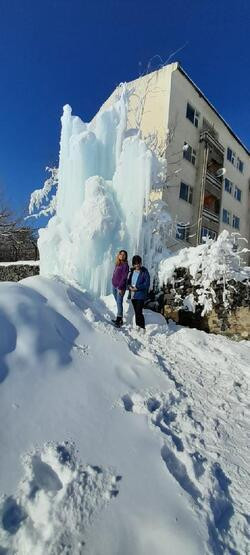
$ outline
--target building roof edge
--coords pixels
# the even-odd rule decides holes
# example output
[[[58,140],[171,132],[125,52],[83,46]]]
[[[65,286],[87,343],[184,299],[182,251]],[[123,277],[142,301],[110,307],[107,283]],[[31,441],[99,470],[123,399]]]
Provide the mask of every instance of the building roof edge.
[[[205,95],[189,76],[182,67],[178,61],[177,63],[177,68],[192,85],[198,93],[212,109],[220,119],[227,128],[232,135],[240,145],[241,145],[248,155],[250,155],[250,151],[237,135],[226,121],[220,114],[210,101],[209,101]]]

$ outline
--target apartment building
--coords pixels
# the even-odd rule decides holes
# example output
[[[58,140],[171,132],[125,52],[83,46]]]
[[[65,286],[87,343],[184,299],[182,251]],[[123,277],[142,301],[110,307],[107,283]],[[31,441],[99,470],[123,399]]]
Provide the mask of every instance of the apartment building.
[[[177,62],[176,62],[127,84],[135,92],[131,95],[128,128],[140,125],[143,137],[155,133],[158,138],[157,146],[167,157],[167,173],[165,181],[157,192],[167,203],[169,211],[176,223],[175,230],[176,245],[198,245],[204,236],[216,238],[223,228],[235,233],[236,245],[238,234],[250,240],[249,216],[250,202],[250,154],[248,149],[205,96]],[[114,100],[115,90],[104,105],[108,105]]]

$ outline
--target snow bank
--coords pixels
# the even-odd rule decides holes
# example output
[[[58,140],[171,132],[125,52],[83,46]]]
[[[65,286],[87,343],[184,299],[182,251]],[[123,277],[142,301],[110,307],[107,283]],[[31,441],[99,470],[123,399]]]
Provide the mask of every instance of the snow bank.
[[[158,315],[156,323],[147,324],[146,335],[140,335],[131,325],[130,303],[125,318],[125,326],[119,330],[110,325],[112,297],[100,300],[85,291],[57,279],[50,280],[39,276],[26,279],[18,283],[0,283],[0,428],[1,446],[0,471],[0,552],[22,555],[29,553],[55,555],[63,554],[110,555],[135,553],[139,555],[186,555],[247,553],[248,545],[249,500],[247,494],[249,471],[247,444],[249,373],[249,342],[234,343],[224,338],[174,326],[167,326]],[[22,457],[24,473],[19,462]]]
[[[189,509],[187,499],[176,498],[176,487],[166,475],[159,456],[159,439],[148,433],[147,422],[134,423],[117,403],[128,388],[159,388],[167,392],[169,384],[153,363],[153,355],[139,355],[140,343],[135,337],[132,350],[122,333],[110,325],[111,314],[102,301],[94,298],[88,293],[59,280],[49,280],[40,276],[17,283],[0,283],[0,325],[3,332],[0,336],[0,425],[1,447],[0,472],[0,492],[5,495],[3,501],[4,522],[0,520],[2,550],[22,545],[25,554],[31,552],[37,540],[37,552],[60,555],[65,512],[69,513],[66,546],[75,523],[82,523],[81,538],[76,533],[76,541],[85,542],[84,551],[88,555],[127,553],[150,555],[153,545],[158,555],[163,555],[166,543],[174,555],[177,545],[180,553],[184,545],[188,555],[199,555],[202,548],[201,536],[204,526]],[[66,439],[70,445],[73,439],[78,450],[76,468],[58,462],[57,446],[65,446]],[[93,468],[93,503],[88,500],[88,486],[81,491],[80,464]],[[24,469],[24,479],[27,495],[21,496],[22,471],[19,460],[26,452],[31,454]],[[81,514],[86,501],[94,516],[90,520]],[[39,489],[30,500],[30,484],[34,480]],[[41,481],[44,477],[43,482],[52,482],[53,491],[45,491]],[[51,538],[54,551],[47,551],[46,534]],[[16,515],[17,505],[16,528],[9,530],[9,523]],[[177,534],[175,518],[181,519],[182,527]],[[114,489],[110,484],[114,476],[123,478],[117,484],[112,482]],[[62,527],[59,534],[59,508],[62,513]],[[73,498],[72,517],[69,508],[71,490]],[[73,555],[78,552],[65,547],[65,553]],[[11,503],[8,512],[4,503],[9,497]],[[35,471],[31,462],[36,456]],[[48,450],[48,441],[53,447]],[[51,525],[46,533],[48,521]]]

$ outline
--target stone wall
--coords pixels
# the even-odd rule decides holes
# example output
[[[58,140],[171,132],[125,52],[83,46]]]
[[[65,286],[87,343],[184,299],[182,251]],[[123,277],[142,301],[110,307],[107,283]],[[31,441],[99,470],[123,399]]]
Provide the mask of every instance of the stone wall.
[[[247,307],[241,307],[234,309],[231,313],[227,315],[227,321],[225,324],[225,319],[221,320],[214,308],[208,315],[202,317],[197,314],[182,310],[174,310],[168,304],[164,305],[163,313],[167,320],[171,319],[177,323],[177,324],[199,329],[211,333],[224,335],[236,339],[246,339],[250,340],[250,309]]]
[[[39,265],[19,264],[21,265],[15,264],[5,265],[0,265],[0,281],[14,281],[16,282],[25,278],[39,274]]]
[[[229,314],[227,318],[227,325],[222,328],[220,319],[214,309],[207,315],[206,320],[209,331],[212,333],[225,335],[229,337],[246,339],[250,340],[250,309],[247,307],[241,307],[236,309]]]

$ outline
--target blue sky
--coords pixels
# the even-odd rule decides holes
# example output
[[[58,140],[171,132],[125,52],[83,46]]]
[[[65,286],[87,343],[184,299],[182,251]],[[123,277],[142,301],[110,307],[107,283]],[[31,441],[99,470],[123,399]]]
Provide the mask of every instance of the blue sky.
[[[36,188],[41,187],[45,178],[45,166],[58,163],[60,120],[63,104],[70,103],[74,113],[88,122],[118,83],[134,79],[145,70],[150,59],[158,54],[165,62],[174,51],[181,50],[170,61],[177,59],[246,145],[250,148],[250,0],[171,0],[19,0],[0,0],[0,188],[16,211],[27,207],[30,193]]]

